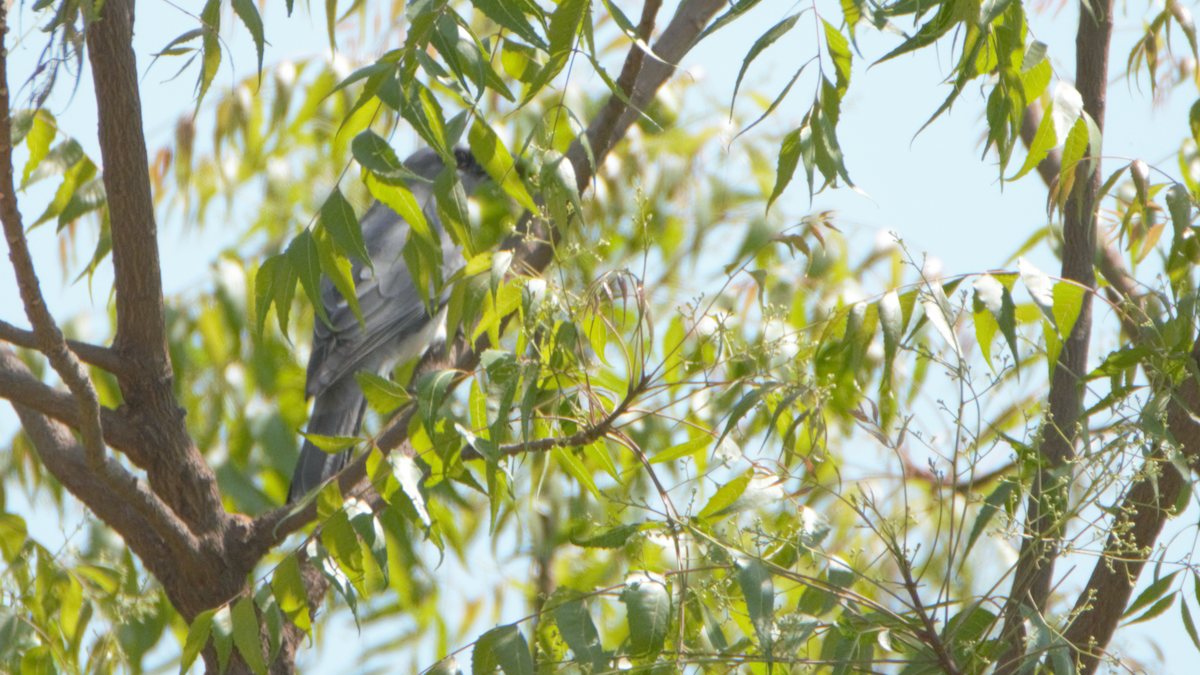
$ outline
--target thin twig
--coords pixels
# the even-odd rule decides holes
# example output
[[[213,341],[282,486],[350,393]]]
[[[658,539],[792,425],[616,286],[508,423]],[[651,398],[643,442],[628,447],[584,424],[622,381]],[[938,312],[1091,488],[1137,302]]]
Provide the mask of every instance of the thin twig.
[[[74,353],[79,360],[107,371],[116,374],[123,370],[124,363],[114,351],[106,347],[67,338],[66,345],[70,351]],[[0,319],[0,340],[16,346],[31,349],[39,350],[36,332],[21,329]]]

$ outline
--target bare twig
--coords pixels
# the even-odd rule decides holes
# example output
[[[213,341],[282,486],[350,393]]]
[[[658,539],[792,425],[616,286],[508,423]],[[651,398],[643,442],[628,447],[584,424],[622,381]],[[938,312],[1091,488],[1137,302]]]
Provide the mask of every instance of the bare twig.
[[[40,381],[15,357],[0,360],[0,397],[23,405],[72,428],[80,428],[79,408],[73,394],[52,388]],[[135,465],[142,466],[146,460],[138,431],[116,411],[101,407],[100,412],[104,442],[110,446],[124,452]],[[0,346],[0,351],[9,352]]]
[[[73,353],[68,349],[61,332],[45,305],[24,234],[13,183],[11,126],[7,72],[7,47],[0,48],[0,214],[22,300],[36,339],[36,348],[45,355],[54,369],[73,395],[77,406],[77,417],[88,464],[98,472],[104,461],[104,447],[98,396],[88,375]],[[7,38],[7,6],[0,7],[0,39]]]
[[[79,360],[112,373],[121,371],[123,363],[116,353],[109,348],[71,339],[66,339],[66,346]],[[18,328],[4,321],[0,321],[0,340],[16,346],[38,350],[38,343],[36,333]]]
[[[926,610],[922,601],[916,584],[912,576],[909,562],[904,552],[898,549],[893,549],[893,556],[897,563],[914,610],[922,624],[923,628],[917,632],[923,642],[932,649],[942,667],[943,671],[949,675],[961,675],[960,670],[938,633],[932,618]]]

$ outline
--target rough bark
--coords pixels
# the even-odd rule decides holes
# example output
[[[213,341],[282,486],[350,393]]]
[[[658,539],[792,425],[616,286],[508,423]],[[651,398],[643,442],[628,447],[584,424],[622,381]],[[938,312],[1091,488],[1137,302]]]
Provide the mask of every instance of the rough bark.
[[[997,669],[997,674],[1006,675],[1019,669],[1026,651],[1022,607],[1044,612],[1051,589],[1065,494],[1070,482],[1070,467],[1082,412],[1083,376],[1086,370],[1092,319],[1092,298],[1090,292],[1084,296],[1079,316],[1070,335],[1065,340],[1050,388],[1048,414],[1041,431],[1042,468],[1035,479],[1026,509],[1026,534],[1014,574],[1012,589],[1005,608],[1001,638],[1010,644]],[[1064,244],[1061,277],[1092,289],[1097,285],[1093,264],[1096,247],[1096,200],[1101,184],[1099,148],[1093,146],[1090,160],[1094,162],[1091,175],[1078,174],[1063,213]],[[1108,50],[1112,31],[1113,0],[1093,4],[1094,16],[1081,6],[1076,42],[1076,86],[1083,100],[1084,110],[1103,130],[1107,81]]]

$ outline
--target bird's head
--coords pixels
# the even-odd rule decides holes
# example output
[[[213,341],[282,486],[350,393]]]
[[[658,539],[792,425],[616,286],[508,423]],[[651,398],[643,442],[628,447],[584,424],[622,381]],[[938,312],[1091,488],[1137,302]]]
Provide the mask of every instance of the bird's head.
[[[468,148],[459,146],[453,149],[459,179],[467,195],[471,195],[477,188],[491,180],[490,177]],[[418,175],[430,181],[435,180],[445,167],[442,157],[432,148],[424,148],[411,155],[405,162],[405,166]]]

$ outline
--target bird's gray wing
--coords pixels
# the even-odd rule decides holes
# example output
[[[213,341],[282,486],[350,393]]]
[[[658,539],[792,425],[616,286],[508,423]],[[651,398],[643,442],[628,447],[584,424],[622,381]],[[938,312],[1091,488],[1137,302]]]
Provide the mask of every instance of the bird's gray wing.
[[[379,373],[397,362],[419,357],[428,345],[427,341],[409,339],[419,337],[430,320],[402,254],[409,227],[401,217],[385,205],[376,202],[361,221],[364,240],[375,271],[360,261],[353,261],[352,274],[356,282],[356,294],[364,322],[360,325],[349,304],[326,277],[322,281],[322,301],[331,325],[317,319],[314,324],[313,350],[309,361],[306,388],[307,396],[317,396],[335,382],[360,370]]]

